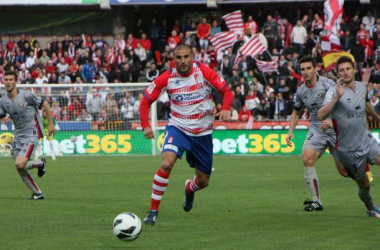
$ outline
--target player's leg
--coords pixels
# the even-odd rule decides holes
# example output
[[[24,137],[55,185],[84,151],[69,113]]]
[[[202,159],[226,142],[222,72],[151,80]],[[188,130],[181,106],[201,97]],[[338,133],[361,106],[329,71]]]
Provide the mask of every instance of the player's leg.
[[[49,141],[50,150],[52,159],[55,160],[56,160],[54,146],[53,141],[54,143],[53,138],[53,136],[46,135],[48,136],[46,136],[48,143]]]
[[[370,169],[369,163],[367,163],[366,166],[366,173],[370,183],[373,182],[374,178],[372,173]]]
[[[31,167],[29,167],[34,165],[30,163],[32,162],[37,162],[34,160],[30,161],[30,157],[34,154],[33,149],[35,149],[35,144],[25,143],[24,145],[19,143],[15,143],[15,149],[14,147],[13,157],[16,158],[15,163],[16,169],[18,172],[22,180],[28,188],[32,191],[32,195],[31,199],[35,200],[42,199],[44,198],[42,192],[34,180],[32,176],[28,171]]]
[[[161,167],[157,171],[154,177],[151,198],[151,205],[150,210],[144,220],[145,224],[154,225],[156,221],[158,215],[160,203],[168,185],[169,181],[169,177],[172,169],[177,159],[182,157],[184,149],[184,142],[186,144],[187,140],[184,136],[183,132],[176,128],[172,126],[168,126],[166,130],[166,134],[162,148],[162,160]]]
[[[311,196],[311,200],[304,202],[305,207],[303,208],[307,211],[319,211],[323,210],[322,203],[320,198],[319,187],[319,180],[317,172],[315,168],[315,164],[321,153],[313,148],[304,148],[302,153],[302,157],[304,165],[304,174],[305,182]]]
[[[184,211],[188,212],[192,209],[194,201],[194,192],[198,191],[207,187],[209,183],[210,176],[212,172],[213,159],[212,158],[213,154],[212,149],[212,135],[205,135],[207,136],[195,137],[190,137],[189,139],[191,146],[191,150],[186,153],[187,160],[190,166],[195,168],[195,175],[193,179],[185,181],[185,195],[183,201],[183,207]]]
[[[330,143],[329,141],[328,146],[331,155],[333,156],[337,170],[341,176],[345,177],[349,177],[345,169],[341,163],[340,162],[338,158],[337,150],[335,148],[335,140],[334,138],[334,142]]]
[[[370,193],[370,184],[368,178],[366,174],[366,166],[368,159],[369,154],[361,155],[355,152],[354,153],[350,152],[338,152],[339,159],[342,164],[346,170],[348,175],[353,179],[354,179],[358,186],[358,195],[364,204],[366,208],[368,215],[372,217],[380,217],[380,211],[375,205],[372,200]]]
[[[40,141],[39,139],[37,150],[36,150],[34,159],[36,160],[42,156],[43,154],[43,142],[44,138],[40,138]]]
[[[20,169],[31,170],[29,169],[37,168],[38,170],[38,177],[42,177],[45,174],[46,170],[46,161],[44,158],[38,159],[35,160],[33,156],[38,147],[38,141],[34,142],[28,142],[23,144],[22,149],[17,158],[16,159],[16,163],[15,163],[17,168]]]

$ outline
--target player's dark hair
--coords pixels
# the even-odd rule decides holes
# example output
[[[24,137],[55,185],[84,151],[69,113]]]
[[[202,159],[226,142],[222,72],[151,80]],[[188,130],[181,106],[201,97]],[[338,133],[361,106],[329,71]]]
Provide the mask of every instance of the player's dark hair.
[[[4,75],[5,76],[11,76],[9,75],[14,76],[15,80],[17,81],[18,80],[18,76],[16,72],[14,71],[6,71]]]
[[[189,50],[191,55],[193,53],[191,47],[185,44],[179,44],[179,45],[175,47],[174,52],[175,55],[177,53],[175,52],[179,49],[184,49],[185,48]]]
[[[315,58],[312,57],[308,55],[304,56],[300,59],[299,65],[303,64],[301,63],[311,62],[313,67],[315,68],[317,66],[317,62],[316,62]]]
[[[353,61],[350,57],[346,56],[341,56],[337,61],[336,66],[336,70],[339,71],[338,68],[339,70],[339,65],[345,63],[350,63],[355,70],[355,62],[353,62]]]

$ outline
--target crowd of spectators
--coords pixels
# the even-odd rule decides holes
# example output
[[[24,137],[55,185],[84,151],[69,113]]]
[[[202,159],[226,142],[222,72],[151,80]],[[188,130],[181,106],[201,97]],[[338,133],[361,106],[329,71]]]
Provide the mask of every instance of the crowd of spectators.
[[[0,38],[0,83],[6,70],[16,70],[21,84],[33,84],[37,85],[71,83],[110,83],[151,82],[166,70],[173,66],[173,50],[179,44],[183,43],[192,47],[194,60],[204,63],[217,72],[225,79],[235,96],[231,112],[231,121],[282,119],[288,119],[293,110],[293,96],[302,81],[299,69],[299,59],[305,55],[311,55],[318,63],[318,73],[336,80],[336,71],[327,72],[323,69],[321,42],[324,24],[323,19],[319,12],[298,10],[283,17],[278,10],[268,14],[259,11],[254,15],[247,15],[244,21],[244,33],[238,37],[234,45],[224,51],[215,51],[208,37],[227,29],[222,19],[210,20],[198,17],[181,22],[175,19],[173,27],[168,27],[167,21],[154,18],[147,24],[140,18],[134,27],[122,27],[120,21],[115,28],[114,41],[109,44],[102,35],[95,36],[67,35],[61,40],[54,36],[43,47],[36,38],[31,35],[21,34],[17,40],[12,36]],[[42,87],[40,91],[47,96],[57,120],[66,121],[97,121],[100,127],[108,121],[124,121],[126,127],[130,128],[130,122],[138,118],[139,103],[142,97],[141,91],[132,92],[122,88],[73,88],[56,93],[52,93]],[[357,79],[361,80],[363,68],[372,68],[368,86],[369,99],[376,110],[380,112],[379,96],[380,72],[380,18],[373,17],[369,10],[364,17],[358,13],[352,16],[343,15],[339,36],[343,50],[352,53],[358,65]],[[243,56],[237,64],[233,63],[240,47],[252,37],[257,35],[267,50],[256,58],[263,61],[275,61],[278,66],[277,72],[263,74],[259,71],[254,58]],[[170,110],[167,96],[162,95],[158,102],[158,119],[166,119]],[[218,121],[222,100],[222,96],[214,92],[214,116]],[[302,113],[301,119],[309,119],[310,116],[306,108]],[[134,30],[126,35],[125,30]]]

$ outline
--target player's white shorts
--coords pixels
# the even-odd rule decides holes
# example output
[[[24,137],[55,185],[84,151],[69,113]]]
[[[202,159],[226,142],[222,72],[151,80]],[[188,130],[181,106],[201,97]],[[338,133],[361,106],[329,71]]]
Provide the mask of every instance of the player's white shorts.
[[[24,141],[23,142],[15,140],[14,142],[12,154],[12,158],[16,158],[20,155],[21,155],[29,159],[32,159],[38,147],[38,140],[34,140]]]

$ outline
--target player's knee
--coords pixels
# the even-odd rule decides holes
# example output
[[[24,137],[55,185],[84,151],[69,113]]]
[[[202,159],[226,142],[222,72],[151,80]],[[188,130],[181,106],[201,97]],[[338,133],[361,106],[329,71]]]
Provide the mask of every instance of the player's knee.
[[[308,167],[314,166],[315,161],[313,156],[307,154],[303,154],[303,161],[305,166]]]
[[[15,165],[16,169],[19,170],[24,170],[26,165],[19,162],[16,162]]]
[[[201,178],[203,179],[197,179],[197,184],[201,189],[206,188],[209,184],[209,180],[205,178]]]
[[[167,160],[163,160],[162,162],[161,169],[166,173],[170,173],[174,165],[174,164]]]
[[[368,176],[363,176],[365,177],[356,180],[357,183],[360,188],[366,188],[370,187],[370,183],[367,177]]]

